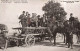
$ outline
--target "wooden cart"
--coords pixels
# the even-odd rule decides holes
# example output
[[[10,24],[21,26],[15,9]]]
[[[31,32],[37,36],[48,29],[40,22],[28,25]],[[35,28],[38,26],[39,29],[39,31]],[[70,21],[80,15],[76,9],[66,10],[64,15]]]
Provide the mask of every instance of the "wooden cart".
[[[16,27],[18,28],[13,28],[14,30],[18,30],[20,32],[18,34],[14,34],[14,36],[9,37],[9,41],[13,41],[16,42],[17,46],[23,45],[30,46],[34,45],[37,37],[37,39],[41,38],[42,35],[46,33],[44,32],[46,28],[47,27],[22,27],[24,28],[20,27]],[[24,33],[20,33],[23,31],[24,29]]]

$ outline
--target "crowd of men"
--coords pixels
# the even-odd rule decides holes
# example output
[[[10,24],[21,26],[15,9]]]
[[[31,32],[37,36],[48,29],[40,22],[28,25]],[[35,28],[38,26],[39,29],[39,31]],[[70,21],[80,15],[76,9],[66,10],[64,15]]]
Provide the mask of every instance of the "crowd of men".
[[[52,23],[51,20],[54,22],[56,21],[54,19],[51,19],[49,20],[48,18],[46,18],[46,16],[44,14],[42,18],[40,15],[37,15],[36,13],[32,13],[32,17],[31,14],[28,13],[28,12],[23,11],[22,14],[19,16],[19,19],[20,19],[19,23],[21,23],[22,27],[39,27],[39,26],[44,26],[44,27],[47,26],[47,19],[48,19],[49,23]],[[74,24],[74,20],[77,20],[77,23],[80,21],[78,19],[73,17],[73,14],[71,12],[69,20],[65,21],[66,23],[64,25],[66,29],[66,44],[68,44],[68,49],[71,46],[71,49],[73,44],[73,30],[76,27],[72,25]],[[78,24],[75,24],[78,25]],[[51,25],[50,25],[51,26]],[[73,27],[74,27],[74,28]]]
[[[22,27],[34,27],[43,26],[43,22],[45,25],[46,21],[45,17],[46,18],[43,14],[43,17],[40,17],[42,16],[35,14],[37,13],[33,13],[32,12],[32,17],[31,14],[30,14],[27,12],[23,11],[21,15],[19,17],[20,21],[18,22],[21,23]]]

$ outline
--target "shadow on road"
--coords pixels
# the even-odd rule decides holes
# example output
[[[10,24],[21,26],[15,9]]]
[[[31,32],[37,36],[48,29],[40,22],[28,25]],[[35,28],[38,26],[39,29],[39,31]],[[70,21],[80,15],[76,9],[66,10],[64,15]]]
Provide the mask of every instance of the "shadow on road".
[[[67,48],[67,44],[66,46],[65,43],[61,42],[57,42],[56,45],[56,46],[53,45],[55,44],[48,42],[50,41],[43,41],[41,42],[37,42],[36,41],[35,46],[39,45],[42,46],[47,46],[51,47],[49,46],[53,47],[58,47]],[[73,45],[74,49],[78,49],[77,48],[79,49],[80,48],[80,44],[75,44]],[[14,48],[12,47],[7,47],[10,48]],[[23,47],[22,45],[21,47]],[[14,45],[14,47],[15,47],[15,46]]]
[[[54,46],[54,44],[49,42],[38,42],[34,45],[38,45],[49,46]],[[57,42],[56,45],[58,47],[63,47],[67,48],[67,45],[65,43],[61,42]],[[73,47],[78,48],[80,47],[80,44],[73,44]]]

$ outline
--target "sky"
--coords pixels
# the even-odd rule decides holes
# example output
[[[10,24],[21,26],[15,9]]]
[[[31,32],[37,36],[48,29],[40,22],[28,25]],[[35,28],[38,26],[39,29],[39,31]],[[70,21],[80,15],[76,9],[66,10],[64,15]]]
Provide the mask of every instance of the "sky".
[[[40,15],[41,15],[45,12],[42,11],[42,8],[45,4],[46,3],[50,0],[27,0],[27,3],[12,3],[14,2],[10,3],[0,3],[0,24],[6,24],[8,26],[9,32],[11,32],[11,28],[16,27],[22,26],[18,23],[19,21],[18,19],[19,15],[23,12],[21,11],[26,11],[27,13],[27,11],[31,14],[32,13],[36,13]],[[78,17],[80,20],[80,10],[79,12],[80,7],[80,1],[79,0],[76,1],[79,1],[79,2],[70,3],[62,2],[60,1],[74,1],[76,0],[54,0],[52,1],[60,2],[61,5],[67,13],[67,17],[66,15],[67,19],[69,18],[69,14],[72,13],[73,13],[74,18],[75,17]]]

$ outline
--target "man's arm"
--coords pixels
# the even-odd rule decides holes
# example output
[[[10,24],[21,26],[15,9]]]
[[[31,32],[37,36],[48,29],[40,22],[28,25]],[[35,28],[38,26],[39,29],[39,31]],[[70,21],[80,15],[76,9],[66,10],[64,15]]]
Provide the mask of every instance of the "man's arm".
[[[20,15],[18,19],[22,19],[22,15]]]
[[[21,20],[18,22],[21,23]]]

